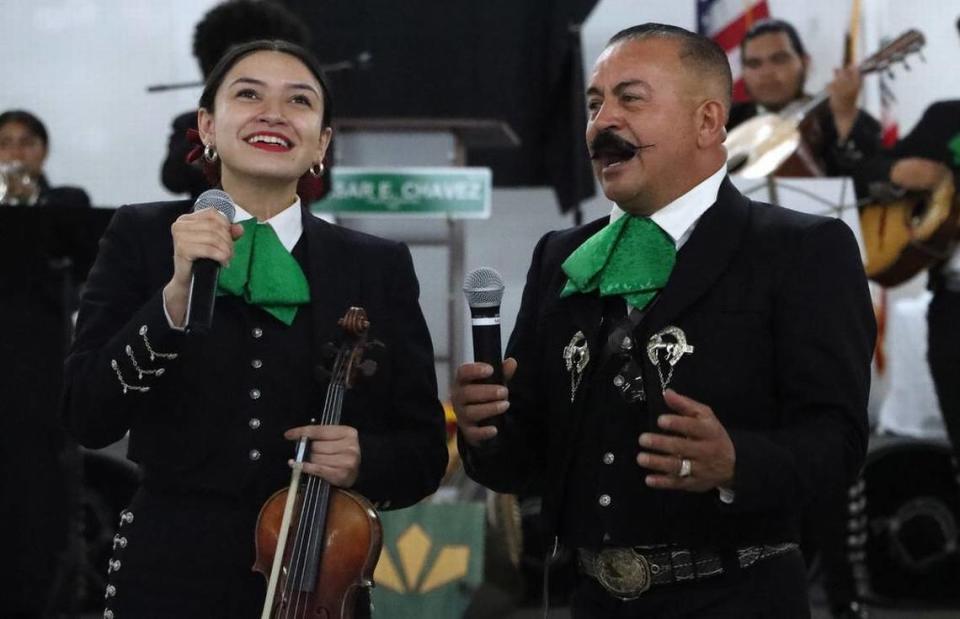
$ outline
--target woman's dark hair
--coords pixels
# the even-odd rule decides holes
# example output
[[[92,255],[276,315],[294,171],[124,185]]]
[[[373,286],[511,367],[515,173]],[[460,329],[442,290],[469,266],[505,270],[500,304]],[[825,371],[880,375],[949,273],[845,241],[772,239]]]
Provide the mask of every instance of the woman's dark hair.
[[[281,40],[257,40],[232,47],[220,60],[209,74],[199,101],[199,106],[214,114],[214,102],[216,94],[229,70],[240,60],[250,54],[261,51],[274,51],[288,54],[300,60],[319,82],[323,101],[322,127],[329,127],[332,115],[332,99],[322,70],[316,59],[303,47]],[[328,152],[326,160],[326,170],[322,177],[315,177],[308,171],[299,179],[297,193],[306,204],[325,196],[329,188],[330,157]],[[203,172],[211,186],[220,186],[220,161],[209,162],[204,159],[201,164]]]
[[[48,148],[49,142],[48,134],[46,128],[40,119],[31,113],[24,110],[9,110],[0,114],[0,127],[15,122],[24,125],[28,130],[42,141],[45,148]]]
[[[321,89],[323,103],[322,126],[327,128],[330,124],[332,109],[332,100],[327,82],[318,61],[307,50],[300,46],[283,40],[258,40],[231,47],[209,74],[199,101],[199,107],[214,113],[214,102],[216,94],[226,75],[233,66],[243,58],[253,53],[261,51],[272,51],[284,53],[293,56],[301,61],[319,82]]]
[[[280,39],[304,46],[309,43],[309,30],[298,17],[279,3],[265,0],[228,0],[213,7],[196,26],[193,39],[193,51],[205,79],[207,78],[216,64],[230,47],[250,41]]]

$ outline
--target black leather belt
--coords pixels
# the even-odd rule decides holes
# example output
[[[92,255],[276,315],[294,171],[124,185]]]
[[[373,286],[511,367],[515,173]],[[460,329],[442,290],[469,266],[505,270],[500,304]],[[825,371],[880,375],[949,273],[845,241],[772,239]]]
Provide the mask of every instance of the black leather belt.
[[[636,599],[652,586],[689,581],[719,575],[724,571],[721,555],[715,551],[696,551],[671,547],[653,548],[605,548],[598,553],[585,549],[578,549],[579,564],[582,572],[598,581],[612,596],[625,601]],[[774,545],[750,546],[735,550],[740,568],[747,568],[764,559],[784,554],[797,549],[795,542]]]

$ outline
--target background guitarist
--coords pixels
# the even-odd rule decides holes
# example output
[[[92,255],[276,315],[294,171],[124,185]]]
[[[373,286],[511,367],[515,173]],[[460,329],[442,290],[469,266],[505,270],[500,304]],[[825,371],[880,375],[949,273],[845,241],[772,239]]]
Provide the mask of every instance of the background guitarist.
[[[960,174],[960,99],[935,102],[926,109],[921,119],[909,134],[888,151],[884,151],[863,164],[854,177],[861,190],[877,196],[890,194],[891,184],[894,190],[931,190],[949,173]],[[933,265],[929,272],[929,284],[933,297],[928,312],[928,360],[947,431],[955,453],[960,454],[960,342],[960,327],[956,324],[960,312],[960,252],[954,246],[951,255]]]
[[[809,98],[804,89],[810,58],[794,26],[783,20],[770,19],[756,22],[748,31],[741,42],[742,75],[746,89],[752,100],[732,105],[727,127],[728,131],[759,114],[778,112],[793,102]],[[877,155],[881,148],[881,126],[873,117],[856,106],[862,81],[855,66],[835,70],[834,79],[828,87],[830,95],[827,104],[817,107],[801,126],[801,135],[820,170],[811,170],[811,175],[850,176],[859,164]],[[839,494],[820,503],[821,507],[805,516],[803,549],[808,562],[818,551],[821,559],[823,586],[833,618],[862,618],[867,616],[865,608],[858,599],[854,577],[846,554],[847,496]]]
[[[795,28],[786,21],[771,19],[756,22],[748,31],[741,42],[742,75],[746,89],[752,101],[733,104],[727,125],[728,131],[761,113],[778,112],[791,103],[808,97],[804,90],[810,59]],[[860,75],[854,67],[835,70],[835,77],[829,87],[830,93],[829,104],[816,108],[803,132],[804,138],[826,176],[849,176],[856,165],[879,151],[881,130],[879,123],[856,104],[861,84]]]

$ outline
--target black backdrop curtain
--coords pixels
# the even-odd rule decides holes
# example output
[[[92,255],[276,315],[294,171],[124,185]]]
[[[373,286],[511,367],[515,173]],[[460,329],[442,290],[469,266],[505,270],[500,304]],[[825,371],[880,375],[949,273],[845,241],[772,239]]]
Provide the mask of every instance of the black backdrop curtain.
[[[584,143],[585,113],[579,28],[598,0],[417,0],[410,2],[371,0],[350,3],[325,0],[287,0],[283,3],[305,19],[312,32],[313,48],[323,63],[352,58],[366,50],[372,55],[368,70],[339,72],[331,76],[335,116],[422,118],[439,117],[500,119],[509,123],[522,140],[521,148],[506,150],[474,150],[468,154],[468,164],[493,168],[494,185],[502,187],[549,185],[553,187],[564,212],[594,194],[594,184]]]

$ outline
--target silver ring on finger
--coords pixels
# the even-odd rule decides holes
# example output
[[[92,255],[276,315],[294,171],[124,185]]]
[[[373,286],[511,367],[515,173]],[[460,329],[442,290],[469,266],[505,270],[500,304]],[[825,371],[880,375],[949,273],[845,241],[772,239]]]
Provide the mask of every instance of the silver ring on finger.
[[[678,477],[683,478],[692,476],[692,465],[691,461],[687,458],[682,458],[680,461],[680,466],[678,474]]]

